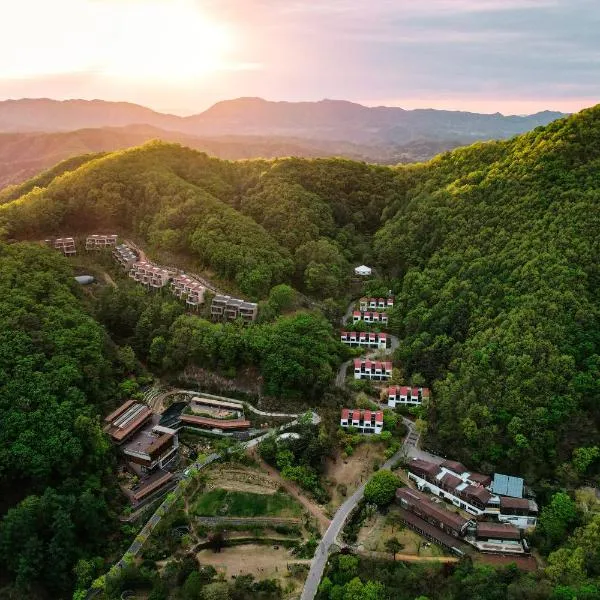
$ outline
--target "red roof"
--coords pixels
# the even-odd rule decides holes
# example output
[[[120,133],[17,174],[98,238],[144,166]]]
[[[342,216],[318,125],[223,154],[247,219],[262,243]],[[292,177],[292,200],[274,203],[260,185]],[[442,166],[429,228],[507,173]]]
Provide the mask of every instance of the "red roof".
[[[354,364],[355,368],[360,368],[362,364],[362,360],[357,358],[358,359],[354,359]]]
[[[406,386],[402,386],[400,389],[400,395],[403,396],[407,396],[408,394],[409,388]]]
[[[383,412],[381,411],[376,411],[375,414],[375,422],[378,423],[383,423]]]
[[[350,410],[346,408],[343,408],[341,411],[341,419],[346,420],[348,419]]]
[[[391,361],[387,361],[384,363],[386,371],[387,370],[392,370],[392,363]]]
[[[388,395],[391,396],[396,396],[397,390],[398,389],[394,386],[388,388]]]
[[[381,313],[381,317],[383,318],[387,318],[387,313],[383,312],[385,313]]]
[[[109,423],[117,417],[126,411],[130,406],[134,404],[135,400],[128,400],[104,418],[105,422]]]
[[[371,421],[372,413],[370,410],[365,410],[363,416],[364,421]]]
[[[361,415],[361,411],[359,410],[353,410],[352,413],[352,419],[353,421],[358,420],[359,422]]]
[[[382,340],[387,338],[386,334],[384,333],[379,333],[379,339],[381,339]]]
[[[421,393],[423,397],[428,397],[430,395],[430,391],[429,388],[422,388],[422,392]]]
[[[349,333],[350,332],[342,331],[341,332],[341,336],[347,336]]]
[[[359,316],[359,317],[361,316],[361,312],[359,311],[354,311],[353,314],[353,316]]]
[[[418,396],[418,388],[412,388],[411,391],[411,395],[414,396]]]

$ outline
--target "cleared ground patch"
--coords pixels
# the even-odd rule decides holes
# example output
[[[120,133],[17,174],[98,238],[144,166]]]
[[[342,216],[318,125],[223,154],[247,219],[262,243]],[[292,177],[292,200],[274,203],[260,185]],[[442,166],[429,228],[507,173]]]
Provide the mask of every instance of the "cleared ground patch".
[[[387,553],[386,543],[388,539],[395,538],[405,547],[398,553],[424,557],[435,557],[449,555],[438,546],[433,544],[410,529],[401,524],[397,507],[391,506],[386,516],[378,513],[366,521],[359,533],[357,544],[366,550]]]
[[[192,512],[199,516],[223,516],[256,517],[270,516],[283,517],[296,517],[301,515],[302,511],[300,505],[288,495],[277,492],[270,494],[259,494],[217,488],[204,493],[197,498]]]
[[[208,489],[218,488],[227,490],[244,491],[259,494],[275,494],[279,486],[268,475],[259,470],[247,467],[233,467],[226,465],[220,465],[210,471],[208,478],[207,485]]]
[[[368,479],[374,471],[375,463],[382,464],[385,460],[384,455],[385,447],[383,443],[364,442],[356,447],[352,456],[343,457],[340,450],[333,459],[328,458],[326,462],[324,476],[329,483],[328,490],[332,498],[331,505],[337,507],[342,504],[346,497],[351,495],[360,484]]]
[[[272,546],[251,544],[226,548],[215,554],[212,550],[203,550],[197,553],[197,558],[200,564],[210,564],[218,571],[224,573],[228,579],[243,574],[251,574],[260,579],[271,578],[279,579],[284,587],[291,581],[295,583],[295,587],[300,588],[304,577],[293,578],[289,577],[290,573],[288,566],[292,564],[310,564],[310,560],[297,559],[286,549],[280,546],[276,549]]]

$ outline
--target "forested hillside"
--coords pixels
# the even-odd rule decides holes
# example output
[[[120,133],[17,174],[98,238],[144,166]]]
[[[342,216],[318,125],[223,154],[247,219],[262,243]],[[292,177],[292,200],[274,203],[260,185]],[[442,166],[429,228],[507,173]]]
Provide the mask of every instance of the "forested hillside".
[[[99,415],[108,411],[118,400],[117,375],[124,376],[103,329],[84,310],[75,293],[71,269],[66,260],[48,249],[27,245],[0,246],[0,488],[0,582],[8,575],[24,588],[45,590],[48,598],[66,598],[74,580],[73,568],[78,560],[105,551],[113,520],[109,518],[109,497],[114,494],[111,472],[114,466],[110,445],[100,428]]]
[[[574,450],[597,446],[600,417],[600,288],[599,245],[600,219],[600,109],[595,108],[509,141],[475,146],[442,156],[416,171],[404,208],[391,215],[376,236],[374,247],[379,262],[399,280],[399,292],[393,315],[393,329],[402,339],[399,355],[407,372],[420,372],[428,381],[435,380],[436,403],[428,415],[430,441],[444,453],[481,466],[518,469],[533,480],[558,474],[564,482],[585,476],[586,468],[577,470],[571,463]]]
[[[595,466],[591,462],[584,467],[575,458],[598,445],[600,382],[599,282],[600,108],[595,108],[505,142],[479,144],[451,152],[424,164],[391,168],[333,159],[226,162],[174,145],[156,143],[96,158],[38,188],[23,187],[24,195],[0,206],[0,220],[7,239],[39,239],[49,235],[111,230],[140,237],[149,247],[184,255],[236,284],[247,297],[264,298],[273,285],[285,282],[316,298],[342,300],[347,293],[351,267],[361,261],[379,268],[381,288],[398,292],[391,328],[401,339],[398,355],[406,378],[417,373],[433,384],[435,402],[423,419],[430,445],[483,470],[501,468],[522,473],[535,480],[558,477],[563,483],[583,480]],[[190,325],[183,319],[169,331],[168,348],[174,348],[176,328]],[[214,358],[229,365],[230,358]]]
[[[349,268],[348,261],[362,259],[370,254],[368,236],[377,229],[382,208],[402,190],[402,184],[391,169],[336,159],[231,162],[221,161],[179,146],[154,142],[139,148],[111,154],[85,163],[74,171],[67,171],[44,188],[33,188],[18,199],[1,206],[0,220],[9,239],[40,239],[50,234],[89,232],[106,229],[132,233],[144,239],[153,247],[171,251],[188,253],[222,277],[234,281],[244,293],[252,297],[263,297],[274,284],[287,281],[319,297],[328,297],[345,292]],[[25,183],[22,190],[27,191],[32,187]]]

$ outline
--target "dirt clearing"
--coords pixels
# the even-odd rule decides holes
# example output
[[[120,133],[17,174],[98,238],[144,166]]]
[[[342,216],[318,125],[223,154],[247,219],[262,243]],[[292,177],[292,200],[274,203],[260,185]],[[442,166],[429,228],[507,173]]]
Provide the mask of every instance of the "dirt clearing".
[[[352,456],[343,458],[341,451],[337,452],[335,458],[327,460],[324,473],[326,480],[330,482],[328,490],[332,498],[331,505],[337,507],[342,504],[346,497],[351,495],[360,484],[369,478],[374,471],[375,462],[382,464],[385,460],[383,455],[385,447],[382,443],[365,442],[356,447]],[[344,486],[346,494],[343,496]]]
[[[209,564],[219,571],[224,572],[228,579],[243,574],[253,574],[257,579],[276,578],[282,581],[287,580],[288,565],[302,563],[309,565],[311,560],[297,559],[291,555],[288,549],[281,547],[275,550],[273,546],[251,544],[222,549],[218,554],[209,549],[200,551],[196,556],[200,564]]]

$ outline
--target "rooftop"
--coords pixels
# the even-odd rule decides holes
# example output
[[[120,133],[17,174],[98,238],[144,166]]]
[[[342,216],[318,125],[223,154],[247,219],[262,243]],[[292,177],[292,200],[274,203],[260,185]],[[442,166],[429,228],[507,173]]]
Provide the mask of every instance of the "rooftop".
[[[522,498],[523,494],[524,482],[522,478],[496,473],[495,474],[491,486],[492,492],[495,494],[505,496],[510,496],[516,498]]]

